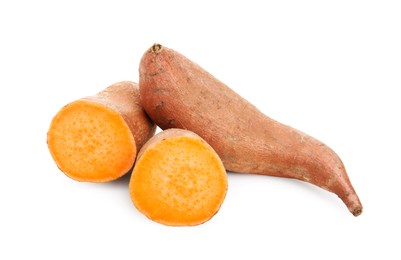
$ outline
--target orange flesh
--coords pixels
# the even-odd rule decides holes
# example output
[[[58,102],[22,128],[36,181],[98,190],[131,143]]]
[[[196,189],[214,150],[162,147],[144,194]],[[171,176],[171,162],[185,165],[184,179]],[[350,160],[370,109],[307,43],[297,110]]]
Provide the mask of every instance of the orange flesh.
[[[166,139],[159,142],[145,151],[137,162],[131,177],[130,186],[131,197],[136,208],[152,220],[166,225],[177,226],[189,226],[204,223],[217,213],[225,197],[227,189],[227,176],[224,168],[216,153],[201,140],[191,137],[183,136]]]
[[[58,166],[65,174],[73,179],[80,181],[101,182],[110,181],[118,178],[127,173],[132,166],[134,162],[136,154],[136,148],[133,136],[127,124],[119,113],[105,105],[96,102],[85,100],[79,100],[69,104],[61,109],[52,120],[48,134],[47,140],[49,149],[53,158]]]

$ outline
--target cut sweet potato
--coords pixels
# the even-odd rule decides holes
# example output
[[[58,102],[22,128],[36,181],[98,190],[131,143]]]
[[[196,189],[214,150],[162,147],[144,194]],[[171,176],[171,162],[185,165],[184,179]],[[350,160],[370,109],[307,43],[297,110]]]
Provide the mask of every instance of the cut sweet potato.
[[[96,95],[72,102],[63,107],[55,116],[50,125],[47,136],[48,147],[53,158],[60,170],[73,179],[78,181],[103,182],[114,180],[128,172],[132,167],[136,158],[137,151],[155,132],[156,126],[148,117],[143,110],[140,101],[138,84],[126,81],[114,84]]]
[[[130,194],[135,207],[150,219],[166,225],[177,226],[191,226],[204,223],[217,213],[225,197],[228,185],[225,169],[220,159],[211,146],[197,135],[189,131],[177,129],[169,129],[158,134],[149,140],[141,150],[131,176],[130,185]]]

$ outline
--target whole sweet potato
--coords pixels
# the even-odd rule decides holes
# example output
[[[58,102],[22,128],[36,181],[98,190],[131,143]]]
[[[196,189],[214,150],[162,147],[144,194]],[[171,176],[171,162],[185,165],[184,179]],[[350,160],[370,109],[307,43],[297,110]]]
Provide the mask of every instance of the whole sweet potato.
[[[139,82],[142,101],[145,110],[155,123],[163,129],[172,128],[181,128],[190,130],[196,133],[208,142],[215,150],[221,158],[225,167],[228,171],[260,174],[298,179],[311,183],[336,194],[341,198],[353,215],[358,216],[362,211],[362,205],[350,181],[342,162],[336,153],[326,145],[312,137],[291,127],[278,122],[263,114],[257,108],[199,66],[174,50],[155,44],[142,57],[139,70],[140,76]]]

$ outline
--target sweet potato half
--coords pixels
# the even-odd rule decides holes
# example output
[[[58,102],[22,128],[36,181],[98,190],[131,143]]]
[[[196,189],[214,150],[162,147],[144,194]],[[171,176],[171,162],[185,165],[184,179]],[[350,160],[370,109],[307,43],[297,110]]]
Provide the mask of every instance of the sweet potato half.
[[[358,216],[362,211],[362,205],[352,185],[342,162],[336,153],[326,145],[312,137],[291,127],[278,122],[265,115],[250,103],[198,65],[174,50],[155,44],[142,56],[139,69],[139,79],[140,91],[144,108],[153,121],[163,129],[172,128],[188,129],[196,133],[209,143],[215,150],[223,161],[225,167],[228,171],[260,174],[283,177],[294,178],[311,183],[336,194],[341,198],[353,215]]]
[[[202,224],[212,218],[218,211],[225,198],[228,184],[226,172],[222,162],[211,146],[205,142],[202,138],[190,131],[178,129],[170,129],[159,133],[150,139],[141,150],[131,176],[129,188],[132,200],[136,208],[151,220],[170,226],[190,226]]]
[[[123,81],[112,85],[96,95],[77,100],[66,105],[55,115],[51,122],[47,135],[47,142],[49,150],[55,162],[61,171],[74,180],[92,182],[103,182],[115,180],[129,171],[135,162],[137,152],[148,139],[154,135],[156,126],[145,113],[140,102],[138,83]]]

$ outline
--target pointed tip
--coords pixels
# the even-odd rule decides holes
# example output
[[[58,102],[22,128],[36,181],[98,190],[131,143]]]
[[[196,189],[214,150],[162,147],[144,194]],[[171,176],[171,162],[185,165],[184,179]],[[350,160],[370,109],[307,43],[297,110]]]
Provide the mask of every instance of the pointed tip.
[[[351,211],[352,214],[356,217],[362,214],[363,210],[362,206],[360,207],[358,207]]]
[[[348,194],[347,196],[341,197],[340,197],[346,205],[349,210],[355,217],[361,215],[363,211],[363,207],[357,195],[353,189],[353,192]]]

